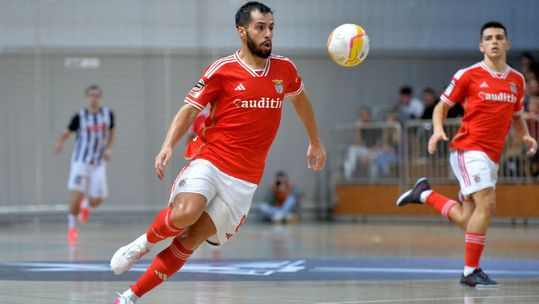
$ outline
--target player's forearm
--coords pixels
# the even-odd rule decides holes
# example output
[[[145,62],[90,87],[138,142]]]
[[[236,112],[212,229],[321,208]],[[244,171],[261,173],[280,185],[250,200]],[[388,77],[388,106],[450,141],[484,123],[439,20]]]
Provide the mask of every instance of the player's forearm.
[[[57,146],[62,146],[67,139],[69,138],[70,134],[67,130],[65,130],[61,132],[57,139]]]
[[[112,150],[114,146],[115,142],[115,138],[116,138],[115,134],[115,130],[113,127],[110,131],[109,140],[108,138],[107,148],[108,150]]]
[[[432,118],[433,123],[434,133],[444,133],[444,129],[443,126],[448,114],[448,109],[443,102],[439,102],[435,107]]]
[[[171,148],[175,146],[179,140],[183,137],[190,127],[200,111],[197,109],[189,105],[184,105],[177,113],[175,116],[167,133],[167,135],[163,143],[162,147],[169,147]]]
[[[521,138],[525,136],[530,136],[529,131],[527,127],[526,121],[522,115],[521,115],[518,117],[513,118],[513,128],[516,134],[519,138]]]
[[[312,105],[309,99],[305,95],[300,98],[293,100],[293,104],[297,113],[305,128],[311,143],[316,144],[320,144],[321,140],[316,121]]]

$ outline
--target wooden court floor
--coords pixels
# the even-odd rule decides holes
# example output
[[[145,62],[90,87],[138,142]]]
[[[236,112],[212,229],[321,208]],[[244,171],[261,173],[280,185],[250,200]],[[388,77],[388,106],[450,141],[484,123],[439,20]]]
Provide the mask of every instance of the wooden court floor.
[[[327,304],[384,303],[539,303],[539,226],[524,227],[496,226],[489,231],[483,263],[483,268],[502,284],[498,289],[479,290],[458,286],[458,280],[462,266],[464,236],[459,229],[448,224],[348,223],[322,223],[310,222],[287,226],[260,224],[253,220],[220,249],[205,245],[197,251],[182,271],[142,299],[138,303],[309,303]],[[94,218],[82,228],[78,246],[66,245],[63,220],[30,223],[0,222],[0,304],[46,303],[114,303],[115,293],[125,290],[137,278],[160,248],[155,250],[142,260],[129,272],[121,276],[114,276],[108,269],[108,260],[116,249],[140,235],[145,229],[150,217],[116,220]]]

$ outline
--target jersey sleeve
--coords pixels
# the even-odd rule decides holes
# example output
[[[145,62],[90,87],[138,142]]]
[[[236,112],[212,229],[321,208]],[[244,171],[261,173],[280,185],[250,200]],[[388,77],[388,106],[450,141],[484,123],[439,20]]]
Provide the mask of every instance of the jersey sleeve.
[[[285,96],[293,96],[298,94],[301,93],[304,87],[302,79],[294,64],[290,61],[290,79],[286,85]]]
[[[517,97],[517,101],[514,105],[513,110],[513,116],[518,116],[522,114],[524,110],[524,104],[525,92],[526,90],[524,77],[522,75],[519,85]]]
[[[442,94],[439,99],[451,107],[463,100],[466,94],[467,89],[468,85],[468,78],[464,71],[460,69],[453,77],[450,83]]]
[[[110,123],[109,130],[113,129],[114,127],[115,129],[115,116],[113,111],[108,112],[110,113]]]
[[[67,127],[68,130],[72,132],[76,132],[79,128],[80,124],[80,120],[79,115],[77,112],[72,118]]]
[[[213,66],[209,66],[204,72],[204,73],[200,79],[190,91],[186,96],[184,102],[202,111],[208,103],[217,99],[219,95],[221,85],[219,79],[218,75],[212,67]]]

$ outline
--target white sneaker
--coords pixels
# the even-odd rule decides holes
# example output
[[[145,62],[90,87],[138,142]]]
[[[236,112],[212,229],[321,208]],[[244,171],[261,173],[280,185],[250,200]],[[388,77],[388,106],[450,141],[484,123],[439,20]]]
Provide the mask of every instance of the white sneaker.
[[[118,292],[118,297],[115,301],[114,304],[135,304],[138,298],[131,290],[132,289],[127,289],[123,294],[119,294]]]
[[[154,244],[149,243],[145,233],[131,243],[117,250],[111,259],[110,264],[111,269],[114,274],[118,275],[123,273],[129,270],[134,264],[138,260],[151,250]]]

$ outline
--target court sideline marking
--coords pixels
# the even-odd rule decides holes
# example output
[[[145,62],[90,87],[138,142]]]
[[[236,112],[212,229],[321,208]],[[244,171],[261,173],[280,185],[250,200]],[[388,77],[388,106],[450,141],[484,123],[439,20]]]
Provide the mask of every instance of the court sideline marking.
[[[424,302],[425,301],[435,301],[458,300],[463,300],[486,299],[508,299],[531,298],[539,298],[539,294],[534,295],[524,295],[490,296],[470,296],[456,297],[434,298],[425,298],[403,299],[399,299],[377,300],[362,300],[356,301],[334,302],[318,302],[314,304],[350,304],[373,303],[386,303],[409,302],[413,301],[415,302],[420,301]]]

